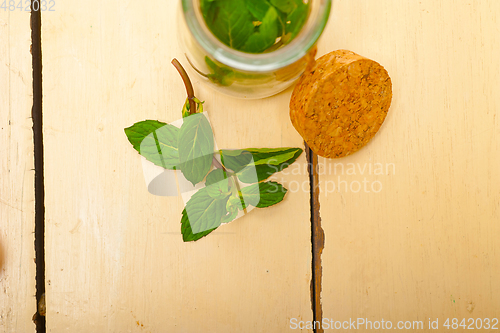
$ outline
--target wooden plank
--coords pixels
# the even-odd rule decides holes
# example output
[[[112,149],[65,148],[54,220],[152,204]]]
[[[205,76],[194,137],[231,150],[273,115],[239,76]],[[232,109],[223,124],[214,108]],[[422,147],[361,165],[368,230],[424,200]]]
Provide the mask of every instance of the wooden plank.
[[[196,332],[276,332],[288,330],[290,318],[312,318],[310,295],[311,267],[310,218],[308,183],[305,154],[300,157],[296,174],[280,174],[275,178],[290,188],[285,201],[275,207],[253,211],[196,243],[183,243],[180,234],[180,220],[183,204],[180,197],[154,197],[147,192],[142,173],[140,158],[127,141],[122,129],[144,119],[157,119],[168,122],[179,119],[185,98],[184,85],[170,61],[174,56],[183,61],[183,52],[177,46],[176,28],[177,2],[166,1],[147,6],[140,2],[118,1],[100,2],[93,0],[58,7],[56,12],[42,12],[42,45],[43,49],[46,230],[47,328],[48,332]],[[205,101],[218,145],[226,148],[303,146],[302,140],[292,127],[287,114],[290,90],[276,97],[258,101],[242,101],[220,95],[194,80],[197,97]],[[300,184],[306,191],[296,190]]]
[[[0,50],[0,148],[1,152],[0,165],[0,308],[0,327],[3,332],[35,332],[35,327],[31,318],[36,311],[35,286],[34,242],[34,179],[33,138],[31,114],[32,100],[32,76],[30,48],[31,39],[30,14],[17,10],[11,12],[0,10],[0,42],[3,46]]]
[[[323,318],[341,320],[364,318],[373,321],[390,320],[395,327],[398,321],[423,321],[425,329],[420,331],[429,331],[429,318],[433,321],[439,318],[439,331],[444,331],[443,324],[447,318],[479,318],[498,318],[500,293],[500,244],[498,237],[500,230],[500,118],[499,114],[500,68],[500,1],[361,1],[339,0],[334,3],[333,13],[326,33],[330,35],[330,43],[324,43],[318,54],[337,49],[348,49],[380,62],[392,77],[394,97],[388,116],[380,131],[366,147],[351,156],[336,160],[320,159],[321,215],[325,238],[323,257]],[[361,326],[359,331],[366,331],[366,326]]]

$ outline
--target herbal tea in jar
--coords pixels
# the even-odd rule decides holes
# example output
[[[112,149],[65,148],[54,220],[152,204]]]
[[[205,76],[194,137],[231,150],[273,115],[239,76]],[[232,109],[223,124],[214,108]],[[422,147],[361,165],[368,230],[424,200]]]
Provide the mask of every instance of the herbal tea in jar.
[[[298,79],[314,56],[315,45],[327,22],[332,0],[182,0],[182,19],[179,26],[183,50],[193,70],[203,80],[222,93],[243,98],[263,98],[279,93],[291,85]]]

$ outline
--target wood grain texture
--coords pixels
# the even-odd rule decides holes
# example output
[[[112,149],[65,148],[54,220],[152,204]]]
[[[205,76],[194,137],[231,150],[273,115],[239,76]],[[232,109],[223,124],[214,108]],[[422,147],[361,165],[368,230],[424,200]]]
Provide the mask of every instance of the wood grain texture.
[[[34,181],[33,138],[31,114],[32,100],[32,74],[30,48],[31,34],[29,13],[17,11],[12,12],[0,10],[0,17],[0,84],[0,223],[0,331],[5,332],[35,332],[35,326],[31,319],[36,310],[34,248]]]
[[[42,13],[42,48],[43,53],[46,226],[47,332],[280,332],[288,329],[290,317],[312,319],[310,295],[311,262],[309,186],[304,153],[297,162],[300,168],[296,173],[278,174],[275,178],[290,189],[284,201],[275,207],[255,210],[195,243],[183,243],[180,232],[180,220],[183,204],[180,197],[155,197],[148,193],[143,177],[140,157],[132,148],[123,132],[124,128],[144,119],[156,119],[167,122],[179,119],[186,94],[182,82],[170,61],[174,56],[186,64],[176,38],[176,1],[171,0],[148,5],[135,1],[109,1],[104,3],[93,0],[58,7],[55,13]],[[290,90],[276,97],[258,101],[243,101],[221,96],[194,80],[196,96],[205,101],[218,145],[225,148],[303,146],[302,140],[292,127],[288,115]],[[299,185],[306,191],[296,190]]]
[[[368,1],[336,0],[327,30],[328,41],[321,44],[318,55],[337,49],[348,49],[379,62],[388,70],[393,82],[393,102],[382,129],[367,146],[351,156],[334,160],[320,159],[321,215],[325,236],[325,246],[323,254],[323,318],[339,320],[366,318],[370,320],[412,321],[422,320],[428,332],[428,320],[439,318],[440,325],[448,318],[498,318],[500,311],[500,244],[498,237],[500,230],[500,1]]]

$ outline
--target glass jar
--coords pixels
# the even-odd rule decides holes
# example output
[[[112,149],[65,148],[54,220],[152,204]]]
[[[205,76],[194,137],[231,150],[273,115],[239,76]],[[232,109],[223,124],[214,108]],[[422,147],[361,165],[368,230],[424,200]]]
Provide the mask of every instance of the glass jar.
[[[308,16],[299,33],[288,43],[273,51],[264,53],[248,53],[235,50],[224,44],[213,35],[205,23],[200,7],[200,0],[181,0],[181,15],[178,16],[181,47],[190,65],[186,65],[191,75],[196,75],[202,80],[221,93],[235,97],[252,99],[268,97],[283,91],[295,82],[305,70],[307,65],[314,57],[316,43],[326,24],[329,16],[332,0],[313,0],[303,1],[309,5]]]

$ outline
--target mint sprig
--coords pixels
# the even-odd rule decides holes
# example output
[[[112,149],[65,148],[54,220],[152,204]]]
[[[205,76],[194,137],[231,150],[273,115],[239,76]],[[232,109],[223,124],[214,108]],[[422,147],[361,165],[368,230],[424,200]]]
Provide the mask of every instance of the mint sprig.
[[[209,122],[203,113],[203,103],[196,98],[189,78],[178,61],[174,59],[174,64],[183,78],[188,96],[182,110],[183,122],[180,128],[154,120],[141,121],[125,129],[125,133],[132,146],[144,157],[151,162],[166,169],[180,170],[186,179],[194,185],[204,181],[206,185],[195,192],[187,202],[181,216],[181,231],[184,241],[195,241],[209,234],[223,223],[227,223],[235,219],[242,210],[246,215],[248,207],[264,208],[277,204],[283,200],[287,191],[281,184],[273,181],[263,182],[273,174],[282,170],[295,161],[302,152],[301,148],[252,148],[232,150],[220,149],[221,163],[215,158],[213,133]]]

